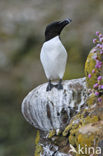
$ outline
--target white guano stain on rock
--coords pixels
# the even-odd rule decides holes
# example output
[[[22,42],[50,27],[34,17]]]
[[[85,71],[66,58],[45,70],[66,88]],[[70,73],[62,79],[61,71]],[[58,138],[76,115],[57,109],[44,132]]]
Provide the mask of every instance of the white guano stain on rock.
[[[77,111],[79,111],[82,105],[83,106],[85,104],[86,98],[86,85],[85,78],[83,78],[79,79],[69,80],[63,81],[63,90],[59,90],[59,91],[55,88],[48,92],[46,92],[47,83],[44,84],[34,89],[27,95],[23,101],[22,106],[22,112],[26,120],[35,127],[39,129],[44,131],[48,131],[52,129],[63,129],[65,125],[67,125],[69,122],[71,117],[75,115]]]

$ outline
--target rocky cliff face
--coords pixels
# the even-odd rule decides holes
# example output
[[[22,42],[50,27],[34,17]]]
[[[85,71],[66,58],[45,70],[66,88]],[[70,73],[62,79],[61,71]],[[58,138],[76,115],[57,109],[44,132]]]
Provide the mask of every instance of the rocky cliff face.
[[[88,156],[94,152],[92,156],[97,156],[97,153],[102,155],[103,153],[103,97],[101,96],[102,100],[100,101],[99,102],[97,97],[93,96],[89,89],[86,87],[86,83],[85,78],[80,79],[67,81],[64,81],[64,89],[61,91],[56,90],[55,88],[51,91],[50,92],[46,92],[46,88],[47,84],[44,84],[40,86],[33,90],[27,95],[22,104],[22,112],[26,120],[31,124],[38,129],[37,132],[35,142],[35,156],[74,156],[74,155],[78,156],[78,155],[82,156],[86,152],[86,156]],[[71,144],[73,146],[76,151],[76,153],[70,152],[71,148]],[[89,147],[91,147],[95,149],[95,151],[89,151],[88,152]],[[82,152],[81,150],[79,155],[78,153],[79,151],[79,147],[82,147]],[[100,150],[96,151],[97,146],[98,148],[99,146]],[[85,150],[86,147],[86,151]]]
[[[79,112],[81,107],[85,104],[86,98],[86,87],[85,78],[81,79],[66,81],[63,82],[63,90],[58,91],[55,87],[51,91],[47,92],[46,91],[47,83],[40,86],[33,90],[27,95],[22,104],[22,112],[27,121],[33,125],[35,127],[44,131],[48,131],[54,129],[63,129],[69,122],[71,118],[72,117]]]
[[[65,142],[65,131],[64,133],[64,137],[62,134],[61,138],[59,135],[64,131],[65,127],[69,124],[71,119],[77,114],[81,111],[80,110],[87,107],[86,102],[87,96],[87,92],[85,78],[80,78],[82,79],[77,79],[65,81],[63,83],[63,90],[58,91],[55,87],[51,91],[47,92],[46,91],[47,83],[40,86],[36,88],[29,93],[24,100],[22,104],[22,112],[26,120],[35,127],[39,129],[41,131],[37,132],[37,140],[39,140],[40,141],[36,141],[36,151],[38,151],[38,147],[40,149],[39,154],[40,154],[42,149],[42,155],[48,156],[52,156],[54,154],[58,156],[66,156],[65,150],[62,150],[63,147],[67,148],[69,144],[68,145],[68,140],[67,138]],[[51,142],[50,139],[52,138],[55,143],[56,141],[56,144]],[[57,135],[58,137],[53,139],[52,137]],[[44,132],[40,132],[42,131],[46,132],[44,133],[46,134],[41,134]],[[36,152],[35,156],[38,155]]]
[[[80,156],[84,155],[89,156],[103,156],[103,58],[103,35],[97,31],[97,35],[99,36],[99,45],[97,41],[96,47],[91,51],[87,59],[85,68],[86,78],[76,79],[74,80],[64,81],[63,84],[64,87],[63,90],[59,91],[55,88],[48,92],[46,90],[47,83],[40,86],[33,90],[27,95],[22,104],[22,112],[26,120],[31,124],[38,129],[35,141],[35,156]]]

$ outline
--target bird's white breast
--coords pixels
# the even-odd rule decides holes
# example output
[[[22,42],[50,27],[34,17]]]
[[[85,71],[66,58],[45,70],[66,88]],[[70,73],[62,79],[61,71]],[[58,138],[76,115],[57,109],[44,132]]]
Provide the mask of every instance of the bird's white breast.
[[[47,78],[52,80],[53,79],[62,78],[64,74],[65,68],[67,57],[67,53],[64,47],[59,38],[59,36],[56,36],[56,37],[50,40],[45,42],[42,47],[40,57],[45,73],[47,77]]]

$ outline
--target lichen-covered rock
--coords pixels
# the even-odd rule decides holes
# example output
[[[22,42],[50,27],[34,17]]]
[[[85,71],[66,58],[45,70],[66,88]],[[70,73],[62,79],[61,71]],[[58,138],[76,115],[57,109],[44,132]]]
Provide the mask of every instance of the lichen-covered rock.
[[[56,135],[54,135],[50,138],[47,137],[47,133],[41,131],[37,131],[37,135],[35,141],[36,142],[35,147],[36,147],[35,150],[35,156],[71,156],[71,154],[69,154],[69,145],[68,138],[65,137],[60,134],[59,136],[55,134]],[[39,141],[38,139],[39,137]]]
[[[96,34],[98,37],[98,39],[93,39],[93,43],[95,43],[96,44],[94,48],[91,50],[87,58],[85,65],[85,69],[86,81],[87,87],[91,89],[92,95],[88,100],[89,104],[93,102],[94,100],[97,101],[101,102],[102,101],[101,96],[102,94],[103,96],[103,36],[100,32],[96,32]]]
[[[35,154],[34,152],[35,156],[41,156],[39,155],[43,153],[43,149],[41,145],[39,144],[40,140],[40,131],[38,130],[36,134],[35,143]]]
[[[96,58],[99,53],[98,51],[98,53],[94,53],[94,49],[92,49],[89,54],[86,61],[85,66],[85,72],[87,84],[88,88],[92,88],[93,90],[93,86],[96,82],[97,84],[97,79],[100,74],[98,69],[95,68],[96,63],[95,56]],[[93,70],[94,68],[94,73],[92,72]]]
[[[91,93],[88,98],[87,101],[87,103],[89,107],[95,105],[97,102],[97,98],[94,93]]]
[[[39,143],[43,146],[42,147],[43,151],[42,156],[50,156],[53,154],[56,156],[56,154],[60,154],[60,156],[64,156],[64,154],[74,156],[82,156],[87,155],[85,156],[90,156],[90,154],[93,154],[93,156],[97,156],[98,155],[96,154],[101,152],[101,156],[103,155],[103,114],[103,102],[102,102],[100,103],[99,104],[97,100],[96,102],[90,105],[89,104],[87,108],[85,104],[85,106],[84,109],[83,109],[74,116],[71,118],[70,122],[65,128],[59,136],[56,133],[56,131],[50,131],[50,133],[49,137],[45,137],[45,144],[42,144],[43,141]],[[70,150],[70,145],[72,145],[74,147],[77,152],[78,153],[69,152]],[[92,149],[89,153],[89,147],[90,147],[94,148],[94,152]],[[80,147],[83,149],[81,153],[79,150],[79,146]],[[99,150],[96,150],[98,146]],[[102,101],[103,101],[103,97],[102,96]]]
[[[63,136],[68,137],[69,143],[75,147],[76,151],[79,151],[79,147],[82,147],[83,150],[84,151],[79,154],[77,152],[76,156],[83,156],[85,154],[86,156],[90,156],[90,154],[93,154],[93,156],[97,156],[96,149],[97,147],[101,147],[99,149],[99,155],[101,151],[101,156],[103,155],[103,147],[98,145],[101,142],[103,142],[103,107],[103,96],[101,96],[101,102],[97,102],[99,101],[95,99],[97,98],[91,94],[89,98],[89,101],[91,98],[91,101],[88,105],[88,101],[87,99],[88,108],[86,108],[73,117],[70,122],[68,126],[66,126],[66,127],[62,134]],[[93,147],[94,151],[92,149],[89,153],[89,147]]]
[[[94,39],[93,42],[94,44],[95,42],[95,47],[91,50],[87,58],[85,65],[85,72],[87,84],[87,87],[92,89],[99,90],[99,92],[102,92],[103,90],[103,85],[102,87],[103,81],[103,35],[99,32],[97,33],[96,33],[98,37],[98,39]]]
[[[76,114],[85,103],[87,95],[86,88],[85,78],[83,78],[79,79],[66,81],[63,82],[63,90],[59,90],[59,91],[55,88],[48,92],[46,92],[47,83],[40,86],[36,88],[29,93],[24,100],[22,104],[22,112],[26,120],[35,127],[44,131],[47,131],[55,129],[63,129],[69,122],[71,118],[72,117]]]

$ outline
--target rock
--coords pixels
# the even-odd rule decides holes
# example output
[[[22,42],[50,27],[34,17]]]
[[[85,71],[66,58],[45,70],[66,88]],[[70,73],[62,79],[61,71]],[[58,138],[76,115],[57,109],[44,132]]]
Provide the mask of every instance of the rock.
[[[69,154],[65,154],[58,151],[58,147],[54,146],[54,150],[56,151],[51,150],[51,146],[53,149],[52,145],[46,145],[48,146],[44,146],[43,149],[43,154],[40,155],[43,156],[54,156],[52,155],[57,156],[71,156]]]
[[[97,35],[97,39],[93,39],[93,44],[94,42],[95,46],[90,52],[87,58],[85,65],[85,70],[86,82],[87,86],[90,90],[91,94],[92,93],[90,97],[89,95],[88,104],[90,105],[94,103],[102,102],[103,88],[103,47],[102,49],[103,43],[103,34],[102,34],[99,32],[97,32],[96,35]]]
[[[71,154],[69,154],[69,148],[68,139],[64,138],[66,137],[61,136],[61,138],[59,135],[56,139],[56,135],[54,138],[50,139],[49,140],[46,136],[46,133],[45,133],[41,131],[37,130],[35,141],[35,154],[33,155],[38,156],[71,156]]]
[[[86,155],[86,156],[90,156],[90,154],[94,154],[94,156],[97,156],[97,152],[101,153],[101,155],[99,156],[102,156],[103,152],[103,111],[103,102],[101,104],[96,103],[96,105],[91,107],[91,104],[88,108],[86,107],[85,107],[73,117],[71,118],[70,123],[66,126],[64,131],[58,136],[54,132],[52,136],[48,138],[47,138],[44,133],[40,138],[39,143],[37,150],[41,148],[43,150],[39,151],[38,155],[34,155],[37,156],[50,156],[54,154],[54,156],[74,156],[74,153],[69,153],[70,149],[70,145],[72,145],[77,152],[79,152],[79,148],[80,146],[83,150],[83,154],[82,151],[79,155],[81,156]],[[94,148],[94,152],[92,149],[89,153],[89,149],[91,146],[93,150]],[[100,151],[97,150],[97,146],[100,150]],[[101,100],[103,101],[103,99]]]
[[[93,153],[93,151],[92,150],[89,154],[89,149],[90,147],[94,148],[94,153],[95,151],[94,156],[97,154],[97,147],[101,147],[98,149],[100,149],[99,153],[103,151],[102,145],[103,143],[103,96],[101,96],[101,102],[97,100],[95,96],[94,97],[92,92],[88,97],[88,90],[86,87],[85,78],[80,79],[72,80],[62,82],[63,83],[64,89],[60,91],[56,90],[56,88],[49,92],[46,92],[46,89],[47,83],[40,86],[35,89],[28,94],[24,100],[22,104],[22,112],[24,116],[29,123],[33,123],[34,126],[40,130],[37,131],[37,135],[35,141],[35,156],[71,156],[75,155],[70,152],[71,148],[71,144],[78,153],[79,146],[82,148],[84,153],[80,153],[80,156],[83,156],[85,153],[85,147],[86,149],[86,155],[88,156]],[[65,117],[65,114],[67,114],[65,123],[63,122],[62,113]],[[48,119],[48,111],[47,106],[48,104],[50,108],[49,112],[51,115],[50,114]],[[60,115],[58,119],[56,115],[58,111],[59,109],[60,111]],[[71,109],[75,113],[71,114]],[[66,111],[62,112],[62,110],[63,109]],[[52,104],[51,102],[47,101],[52,101]],[[51,107],[53,104],[53,108]],[[63,106],[61,107],[58,106]],[[69,105],[69,110],[68,108]],[[41,117],[42,119],[39,118]],[[43,120],[44,117],[44,122]]]
[[[69,122],[71,118],[72,117],[80,111],[80,109],[85,103],[87,95],[86,88],[85,78],[81,78],[81,79],[70,80],[66,81],[63,82],[63,90],[58,91],[55,87],[51,91],[47,92],[46,91],[47,83],[44,84],[38,87],[33,90],[27,95],[23,101],[22,106],[22,112],[26,120],[35,127],[41,130],[46,131],[52,130],[55,129],[63,129]]]
[[[102,61],[103,59],[103,55],[101,55],[99,50],[97,48],[93,48],[90,52],[87,58],[85,65],[85,72],[87,84],[88,88],[92,88],[93,89],[94,84],[98,83],[98,80],[97,80],[99,76],[103,76],[103,61]],[[96,64],[100,61],[101,64],[102,62],[101,68],[96,68]],[[97,57],[98,59],[99,60],[96,59]],[[89,77],[90,74],[91,77]],[[95,53],[94,51],[95,49]]]
[[[96,150],[97,147],[101,149],[99,150],[102,151],[103,149],[103,147],[100,145],[98,144],[101,143],[103,140],[103,107],[101,102],[101,105],[98,105],[98,103],[95,107],[91,107],[87,109],[85,109],[74,117],[71,121],[69,125],[66,127],[63,133],[64,134],[69,135],[68,140],[69,138],[69,143],[73,145],[77,151],[79,146],[83,148],[83,153],[80,153],[80,156],[84,156],[82,155],[84,154],[88,156],[91,154],[97,155]],[[92,147],[94,150],[94,153],[93,152],[93,151],[89,152],[89,148]],[[87,151],[84,150],[87,148]],[[103,152],[101,154],[101,156],[102,156]],[[67,132],[68,130],[68,134]],[[86,152],[88,153],[85,153]]]
[[[94,89],[99,91],[99,92],[103,90],[103,88],[101,87],[103,83],[103,47],[102,49],[103,45],[103,33],[102,35],[99,31],[97,34],[97,39],[94,39],[93,42],[95,45],[95,46],[90,52],[87,58],[85,65],[85,72],[86,80],[88,88]]]
[[[96,63],[97,62],[93,59],[98,56],[97,55],[96,53],[93,53],[94,49],[92,49],[89,54],[86,61],[85,66],[85,72],[87,84],[88,88],[93,88],[93,86],[97,81],[98,74],[98,70],[96,69],[95,68]],[[96,73],[92,73],[92,70],[95,69],[95,72]],[[89,74],[91,74],[91,78],[88,77]]]

